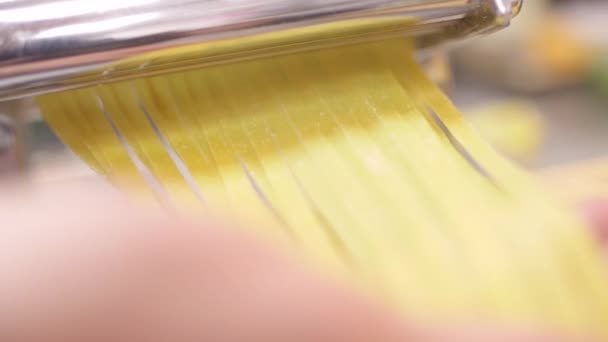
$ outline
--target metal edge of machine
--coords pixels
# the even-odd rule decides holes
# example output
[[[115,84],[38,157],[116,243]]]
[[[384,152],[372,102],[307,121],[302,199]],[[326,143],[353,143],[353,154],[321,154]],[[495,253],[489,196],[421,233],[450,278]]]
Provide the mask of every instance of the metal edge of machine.
[[[19,98],[78,87],[194,67],[210,62],[203,59],[188,63],[176,63],[161,66],[147,63],[119,72],[108,66],[124,59],[136,57],[149,52],[178,47],[316,26],[328,23],[370,18],[413,17],[416,24],[395,33],[401,35],[415,36],[419,48],[424,49],[451,40],[456,40],[506,27],[521,8],[522,0],[312,0],[304,2],[299,0],[216,0],[212,1],[190,0],[110,0],[103,2],[56,0],[23,0],[16,2],[0,3],[0,101]],[[295,45],[271,50],[289,52]],[[340,37],[334,37],[328,45],[340,43]],[[252,49],[251,57],[265,51]],[[374,39],[374,35],[367,36],[361,35],[360,39]]]

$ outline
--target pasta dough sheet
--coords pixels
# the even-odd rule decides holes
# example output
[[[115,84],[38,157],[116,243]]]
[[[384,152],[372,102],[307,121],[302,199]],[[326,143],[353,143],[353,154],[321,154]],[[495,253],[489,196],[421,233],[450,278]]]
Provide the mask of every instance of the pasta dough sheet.
[[[608,338],[608,276],[598,247],[573,213],[554,201],[531,177],[494,152],[470,127],[440,89],[430,81],[415,60],[410,42],[397,39],[273,57],[90,87],[37,98],[46,120],[66,144],[96,171],[135,196],[187,213],[210,215],[228,214],[248,222],[242,227],[289,248],[325,272],[346,278],[351,284],[414,318],[424,319],[491,320]]]

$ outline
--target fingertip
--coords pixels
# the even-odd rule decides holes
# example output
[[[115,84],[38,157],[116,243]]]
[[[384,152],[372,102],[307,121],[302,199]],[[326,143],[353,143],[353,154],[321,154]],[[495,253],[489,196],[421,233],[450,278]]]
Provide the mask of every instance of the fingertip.
[[[608,244],[608,198],[599,198],[601,199],[596,199],[585,202],[582,206],[583,212],[591,227],[593,232],[598,240],[603,244]]]

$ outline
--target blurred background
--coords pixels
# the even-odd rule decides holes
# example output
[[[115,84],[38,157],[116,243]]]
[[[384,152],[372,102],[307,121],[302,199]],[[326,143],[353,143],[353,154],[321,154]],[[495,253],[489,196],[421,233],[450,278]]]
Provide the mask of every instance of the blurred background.
[[[445,89],[484,137],[499,150],[526,167],[538,171],[569,169],[578,164],[594,165],[595,178],[608,182],[608,150],[608,23],[608,0],[527,0],[521,14],[509,29],[492,35],[459,43],[447,53],[438,51],[427,63],[428,71]],[[92,176],[92,171],[65,149],[41,119],[33,103],[23,101],[0,104],[0,174],[15,174],[37,181]]]
[[[485,136],[506,153],[528,166],[536,168],[553,166],[608,156],[608,22],[608,0],[529,0],[524,2],[524,10],[509,29],[470,42],[458,48],[451,56],[453,77],[449,91],[457,104],[466,114],[473,115],[471,119]]]

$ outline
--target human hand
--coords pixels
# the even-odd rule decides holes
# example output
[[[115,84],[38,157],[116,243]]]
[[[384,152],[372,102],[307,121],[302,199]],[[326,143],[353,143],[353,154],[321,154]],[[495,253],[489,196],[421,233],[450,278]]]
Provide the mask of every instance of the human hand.
[[[125,341],[151,342],[214,341],[280,342],[288,341],[343,342],[432,342],[439,341],[462,342],[549,342],[566,341],[564,337],[534,332],[518,332],[500,327],[481,326],[427,325],[401,319],[380,305],[307,270],[301,265],[260,242],[230,229],[221,229],[226,224],[215,222],[193,222],[164,213],[138,209],[111,189],[87,183],[29,190],[13,187],[4,189],[0,201],[0,340],[15,342],[95,342]],[[605,211],[589,206],[591,215],[607,231]]]

